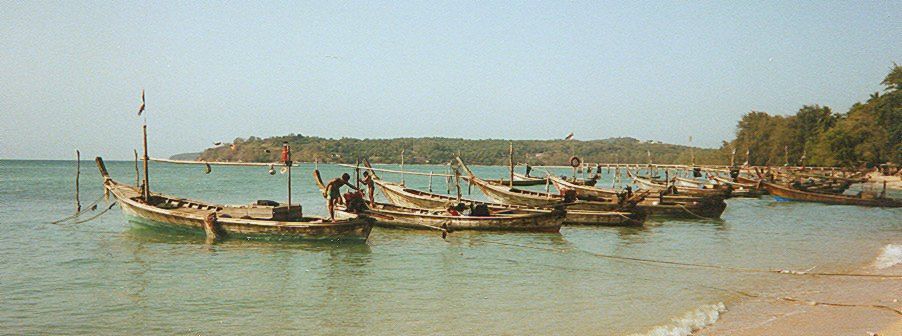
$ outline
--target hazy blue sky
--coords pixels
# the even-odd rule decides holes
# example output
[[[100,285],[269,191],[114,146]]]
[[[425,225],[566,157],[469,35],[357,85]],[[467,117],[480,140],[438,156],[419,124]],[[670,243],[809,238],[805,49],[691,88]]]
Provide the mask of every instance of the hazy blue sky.
[[[5,1],[0,6],[0,158],[71,158],[76,147],[84,154],[126,159],[139,144],[140,119],[136,115],[141,89],[146,88],[152,157],[201,150],[215,141],[230,141],[236,137],[281,135],[291,133],[332,137],[388,138],[425,136],[534,139],[560,138],[573,131],[579,140],[624,136],[686,144],[691,134],[696,145],[713,146],[733,137],[738,118],[752,109],[787,115],[805,104],[820,103],[841,112],[876,90],[894,60],[902,63],[902,1],[874,2],[707,2],[548,2],[358,3],[307,3],[95,2]]]

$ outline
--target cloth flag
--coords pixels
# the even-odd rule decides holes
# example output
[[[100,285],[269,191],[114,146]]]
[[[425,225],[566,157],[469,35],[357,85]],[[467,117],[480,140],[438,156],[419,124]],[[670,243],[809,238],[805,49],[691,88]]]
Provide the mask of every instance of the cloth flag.
[[[142,114],[145,110],[145,96],[144,91],[142,88],[141,101],[142,101],[140,107],[139,106],[138,116],[141,116]]]

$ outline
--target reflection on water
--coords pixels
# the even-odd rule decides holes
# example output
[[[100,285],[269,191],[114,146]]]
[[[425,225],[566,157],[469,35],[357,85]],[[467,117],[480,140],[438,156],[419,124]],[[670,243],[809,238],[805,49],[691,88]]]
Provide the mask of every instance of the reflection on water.
[[[229,239],[209,245],[200,231],[189,233],[156,230],[130,222],[116,209],[88,223],[56,225],[47,223],[72,212],[70,162],[4,162],[0,167],[0,222],[6,233],[0,237],[0,328],[23,334],[377,334],[624,334],[646,331],[704,306],[735,300],[735,290],[779,292],[781,288],[804,285],[807,280],[776,275],[755,275],[609,259],[602,254],[746,268],[845,271],[868,267],[890,246],[902,245],[902,210],[894,210],[775,202],[771,199],[731,199],[721,220],[652,219],[643,227],[564,226],[559,234],[454,232],[444,241],[436,231],[374,229],[368,243],[308,241],[293,242]],[[243,204],[259,199],[285,199],[284,175],[271,176],[259,168],[219,168],[208,176],[195,167],[153,164],[151,168],[158,191],[215,202]],[[307,215],[325,214],[325,205],[302,166],[293,185]],[[100,196],[100,177],[82,172],[83,200]],[[129,161],[108,163],[112,177],[130,181],[134,170]],[[426,189],[428,176],[405,176],[408,186]],[[500,176],[505,167],[473,167],[484,176]],[[336,166],[321,165],[326,179],[343,171]],[[438,166],[412,166],[404,168],[423,171],[444,171]],[[446,190],[443,179],[434,179],[434,190]],[[484,198],[476,189],[471,197]]]

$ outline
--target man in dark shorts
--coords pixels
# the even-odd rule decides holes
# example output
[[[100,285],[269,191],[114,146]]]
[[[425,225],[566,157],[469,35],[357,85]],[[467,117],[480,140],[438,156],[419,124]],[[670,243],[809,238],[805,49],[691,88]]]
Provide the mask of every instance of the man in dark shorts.
[[[327,200],[327,206],[330,216],[331,221],[335,223],[334,210],[334,205],[338,202],[343,202],[340,188],[345,185],[355,190],[360,190],[347,182],[350,180],[350,174],[344,173],[340,178],[336,178],[330,181],[326,186],[325,196]]]

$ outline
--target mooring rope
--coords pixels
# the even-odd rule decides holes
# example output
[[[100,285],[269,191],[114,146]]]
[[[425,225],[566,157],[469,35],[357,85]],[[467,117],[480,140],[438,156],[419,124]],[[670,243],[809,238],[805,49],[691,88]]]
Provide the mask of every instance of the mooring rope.
[[[55,221],[52,221],[51,224],[57,224],[74,219],[80,216],[83,213],[87,211],[80,210],[82,211],[77,211],[72,215],[63,218]],[[82,208],[85,209],[90,209],[90,212],[94,210],[96,205],[102,200],[104,196],[102,194],[100,197],[88,205]]]
[[[761,269],[743,268],[720,265],[700,264],[673,261],[621,256],[591,252],[578,249],[573,250],[595,256],[610,259],[678,266],[726,270],[730,271],[750,273],[761,273],[791,275],[820,276],[852,277],[877,278],[902,279],[902,275],[878,274],[854,273],[820,272],[796,271],[781,269]],[[494,241],[475,238],[476,240],[491,244],[556,252],[560,251],[556,249],[532,246],[519,244]]]
[[[902,315],[902,311],[898,309],[885,305],[873,304],[852,304],[842,303],[824,302],[800,299],[787,296],[781,297],[756,294],[744,291],[701,285],[695,285],[699,287],[729,292],[752,298],[762,298],[798,304],[805,304],[815,306],[851,307],[880,309],[890,311],[898,315]]]
[[[114,207],[117,203],[113,201],[106,209],[95,215],[87,219],[73,222],[73,224],[79,224],[94,220],[98,218],[107,212]]]
[[[696,214],[690,210],[682,204],[676,204],[680,207],[685,211],[691,215],[692,215],[701,219],[708,220],[714,220],[714,218],[706,217]]]

